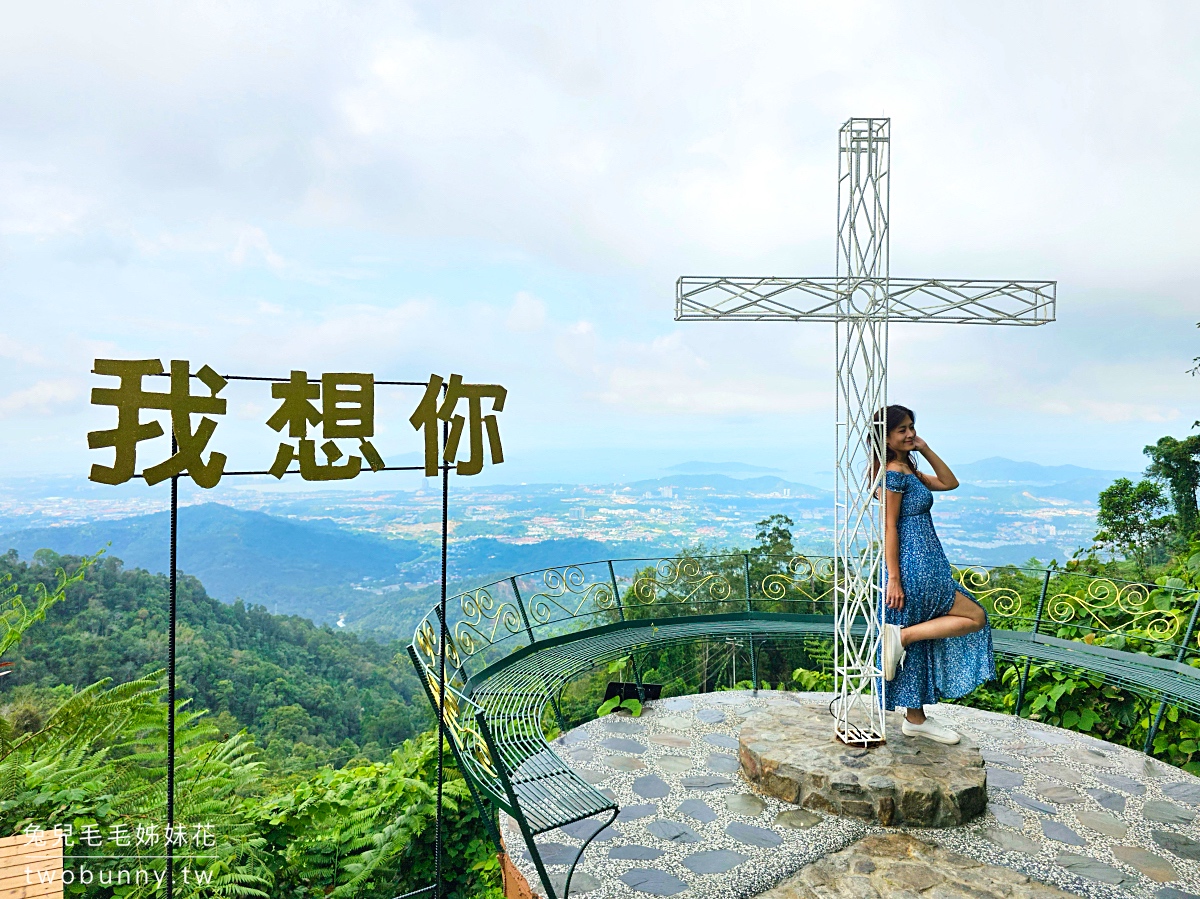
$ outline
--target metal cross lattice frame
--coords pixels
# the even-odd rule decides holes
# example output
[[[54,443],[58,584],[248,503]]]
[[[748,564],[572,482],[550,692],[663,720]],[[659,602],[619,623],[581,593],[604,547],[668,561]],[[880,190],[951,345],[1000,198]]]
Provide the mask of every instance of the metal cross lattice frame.
[[[1029,281],[890,278],[889,248],[890,118],[851,118],[839,130],[838,229],[835,276],[814,278],[682,277],[677,281],[676,321],[814,321],[835,323],[837,364],[835,520],[835,734],[846,744],[869,746],[886,740],[879,649],[883,609],[884,531],[882,492],[885,433],[875,418],[887,403],[887,345],[889,322],[1041,326],[1055,319],[1056,281]]]

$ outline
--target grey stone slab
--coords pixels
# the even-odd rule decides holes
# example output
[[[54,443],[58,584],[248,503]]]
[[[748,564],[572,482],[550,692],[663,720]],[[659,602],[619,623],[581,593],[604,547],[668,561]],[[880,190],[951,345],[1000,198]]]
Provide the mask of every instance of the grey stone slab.
[[[544,864],[549,865],[569,865],[573,863],[579,851],[577,847],[555,842],[536,842],[538,850]],[[527,848],[522,847],[521,852],[527,859],[531,857]]]
[[[1032,728],[1027,731],[1029,736],[1048,744],[1055,745],[1065,745],[1073,742],[1074,736],[1068,732],[1050,731]]]
[[[773,822],[774,826],[796,829],[806,829],[820,823],[822,818],[816,814],[803,809],[788,809],[778,813]]]
[[[697,719],[707,724],[718,724],[723,723],[726,719],[725,713],[716,709],[700,709],[695,714]]]
[[[1099,788],[1089,788],[1085,790],[1101,807],[1119,813],[1123,813],[1126,805],[1126,797],[1118,793],[1112,791]]]
[[[603,783],[610,775],[610,772],[600,771],[582,766],[577,766],[573,769],[577,774],[590,783],[596,785]]]
[[[629,734],[642,734],[647,732],[647,727],[643,722],[615,714],[606,716],[603,720],[605,729],[611,732]]]
[[[692,700],[684,697],[675,697],[663,700],[659,703],[662,708],[675,712],[685,712],[691,710],[694,704]]]
[[[1017,804],[1036,812],[1046,815],[1053,815],[1057,814],[1057,809],[1053,806],[1020,793],[1016,792],[1009,794],[1009,798]]]
[[[731,870],[747,860],[747,856],[728,849],[719,849],[715,850],[704,850],[692,854],[682,859],[682,864],[694,873],[703,874],[718,874]]]
[[[736,738],[720,733],[709,733],[702,738],[706,743],[726,749],[739,749],[739,742]]]
[[[1154,895],[1155,899],[1200,899],[1200,894],[1187,892],[1171,887],[1161,887]]]
[[[1013,768],[1021,768],[1025,762],[1012,755],[996,750],[981,748],[981,755],[989,765],[1002,765]]]
[[[574,730],[564,735],[560,738],[561,744],[567,746],[573,746],[585,742],[589,739],[589,734],[582,730]]]
[[[1136,764],[1134,773],[1148,778],[1155,779],[1166,776],[1169,773],[1174,770],[1151,758],[1146,757],[1140,760],[1140,764]]]
[[[1169,831],[1153,830],[1151,835],[1154,841],[1161,847],[1184,859],[1195,861],[1200,861],[1200,843],[1182,834]]]
[[[570,895],[584,894],[598,890],[603,883],[594,876],[584,871],[575,870],[570,881]],[[550,879],[557,895],[564,895],[566,887],[567,872],[550,873]]]
[[[709,805],[699,798],[689,798],[682,802],[677,809],[675,813],[685,815],[703,823],[708,823],[717,819],[717,814]]]
[[[1130,777],[1120,774],[1105,772],[1096,772],[1093,776],[1113,789],[1120,790],[1131,795],[1140,796],[1144,795],[1146,791],[1145,785]]]
[[[1076,809],[1074,813],[1076,818],[1081,825],[1089,829],[1114,839],[1122,839],[1128,831],[1128,826],[1124,821],[1108,812],[1089,809]]]
[[[1070,759],[1093,766],[1104,768],[1115,767],[1117,763],[1107,752],[1096,747],[1081,746],[1072,747],[1069,755]]]
[[[595,758],[595,751],[589,748],[580,748],[569,751],[566,756],[573,761],[584,763],[593,761]]]
[[[1028,744],[1023,748],[1016,750],[1020,755],[1034,759],[1044,759],[1055,758],[1059,756],[1059,751],[1053,748],[1047,746],[1034,744],[1029,746]]]
[[[1128,874],[1114,867],[1102,863],[1090,857],[1068,852],[1060,852],[1055,859],[1056,864],[1077,875],[1101,882],[1119,886],[1131,886],[1137,883],[1137,876]]]
[[[987,767],[987,785],[989,789],[1008,789],[1017,788],[1023,785],[1025,780],[1024,775],[1001,768]]]
[[[1038,795],[1043,799],[1058,804],[1070,805],[1082,803],[1084,799],[1080,793],[1069,787],[1058,784],[1041,784],[1037,789]]]
[[[670,787],[659,775],[649,774],[635,778],[632,784],[632,790],[641,797],[647,799],[657,799],[666,797],[670,791]]]
[[[617,801],[616,795],[612,789],[606,787],[599,790],[600,793],[613,802]]]
[[[1082,784],[1084,780],[1083,775],[1076,771],[1063,765],[1045,761],[1037,766],[1037,774],[1049,777],[1067,784],[1078,785]]]
[[[594,842],[605,842],[622,837],[622,832],[612,825],[600,830],[605,821],[592,818],[574,822],[561,826],[559,830],[578,840],[586,840],[594,835]]]
[[[646,763],[637,757],[625,755],[612,755],[606,757],[602,760],[604,764],[617,770],[628,772],[647,769]]]
[[[664,896],[670,896],[681,892],[687,888],[687,884],[674,875],[655,869],[633,868],[620,875],[620,879],[631,888],[651,895]]]
[[[733,785],[733,782],[727,778],[714,775],[693,775],[682,778],[682,785],[687,789],[706,791]]]
[[[766,804],[760,797],[747,793],[725,796],[725,805],[730,814],[742,816],[756,817],[762,814],[766,808]]]
[[[1157,854],[1141,847],[1133,846],[1119,845],[1112,847],[1113,856],[1120,861],[1134,868],[1150,879],[1160,883],[1177,880],[1179,876],[1175,868],[1168,860]]]
[[[736,757],[729,755],[717,753],[709,753],[706,759],[706,763],[710,770],[725,774],[731,774],[739,771],[739,762]]]
[[[1020,833],[1007,829],[994,826],[989,826],[984,829],[984,836],[989,840],[1005,850],[1019,852],[1033,856],[1040,854],[1042,848],[1040,844]]]
[[[690,716],[686,717],[682,715],[668,715],[658,718],[655,722],[658,726],[672,730],[681,731],[686,730],[692,726],[694,721]]]
[[[1024,825],[1024,817],[1017,811],[1006,806],[989,803],[988,808],[999,822],[1005,826],[1019,830],[1023,829]]]
[[[762,848],[772,848],[778,846],[782,843],[782,837],[772,830],[738,821],[733,821],[728,824],[725,829],[726,834],[737,841]]]
[[[663,854],[662,850],[635,844],[627,844],[610,848],[609,853],[609,859],[650,861],[659,858]]]
[[[1144,804],[1142,814],[1145,819],[1159,823],[1178,825],[1186,825],[1191,823],[1196,817],[1195,813],[1171,802],[1155,800],[1150,800]]]
[[[678,749],[692,747],[692,741],[685,736],[673,734],[655,734],[649,737],[651,743]]]
[[[745,705],[747,698],[744,691],[717,691],[708,695],[710,701],[724,704],[737,705]]]
[[[626,753],[636,755],[646,752],[646,745],[638,741],[622,737],[611,737],[601,741],[601,745],[616,752]]]
[[[1192,782],[1174,782],[1160,785],[1162,792],[1170,798],[1189,805],[1200,806],[1200,783]]]
[[[697,843],[702,842],[702,837],[688,825],[668,819],[659,818],[649,822],[645,826],[647,831],[657,837],[675,843]]]
[[[654,764],[662,770],[672,774],[679,774],[684,772],[693,768],[695,763],[694,759],[682,756],[669,755],[662,756],[654,760]]]
[[[631,804],[623,806],[619,810],[616,822],[622,822],[636,820],[654,815],[658,813],[658,806],[653,803],[647,803],[643,804]]]
[[[1069,845],[1079,846],[1086,845],[1087,841],[1072,829],[1054,820],[1044,819],[1040,823],[1043,834],[1049,839]]]

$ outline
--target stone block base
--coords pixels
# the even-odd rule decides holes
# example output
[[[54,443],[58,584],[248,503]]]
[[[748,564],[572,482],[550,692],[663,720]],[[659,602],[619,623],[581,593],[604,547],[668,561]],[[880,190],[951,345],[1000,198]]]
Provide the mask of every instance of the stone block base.
[[[869,749],[848,747],[833,736],[833,720],[825,707],[798,703],[792,708],[780,704],[748,716],[739,734],[739,755],[742,772],[763,793],[810,809],[868,820],[886,826],[948,827],[962,824],[983,812],[987,804],[986,775],[979,747],[964,738],[952,747],[920,737],[903,736],[900,715],[891,713],[887,721],[888,743]]]

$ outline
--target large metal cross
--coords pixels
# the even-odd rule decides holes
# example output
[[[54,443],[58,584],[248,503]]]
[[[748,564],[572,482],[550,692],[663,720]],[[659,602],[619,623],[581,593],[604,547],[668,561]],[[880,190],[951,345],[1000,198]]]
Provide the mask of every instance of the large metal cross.
[[[886,375],[888,323],[894,322],[1041,326],[1055,319],[1056,282],[890,278],[889,264],[890,118],[851,118],[839,130],[838,231],[835,276],[814,278],[682,277],[677,282],[676,320],[743,321],[818,321],[835,323],[837,359],[834,604],[835,734],[848,745],[871,746],[886,739],[878,648],[883,608],[884,522],[881,486],[884,469],[873,461],[883,456],[885,433],[873,422],[887,403]]]

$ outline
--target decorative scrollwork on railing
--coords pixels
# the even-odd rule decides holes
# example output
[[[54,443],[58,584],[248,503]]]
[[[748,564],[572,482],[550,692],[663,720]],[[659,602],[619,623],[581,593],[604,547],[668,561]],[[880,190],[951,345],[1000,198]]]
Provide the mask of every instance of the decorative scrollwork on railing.
[[[711,603],[728,601],[732,596],[732,588],[728,580],[719,573],[705,571],[700,559],[681,558],[677,559],[661,559],[656,563],[654,575],[642,575],[635,580],[631,589],[626,595],[644,606],[660,602],[689,603]]]
[[[1109,579],[1091,578],[1085,593],[1057,593],[1048,600],[1047,615],[1058,624],[1075,624],[1095,630],[1110,632],[1126,632],[1130,629],[1139,630],[1148,638],[1169,643],[1178,633],[1180,626],[1180,615],[1170,610],[1162,610],[1152,604],[1154,588],[1136,583],[1120,585]],[[1105,621],[1106,617],[1120,616],[1118,621]]]
[[[496,642],[496,636],[501,626],[511,635],[519,634],[524,630],[519,610],[513,602],[506,600],[498,604],[487,588],[480,589],[461,594],[457,598],[465,618],[454,624],[454,637],[458,644],[467,655],[472,656]]]
[[[1022,598],[1019,592],[1010,586],[991,586],[991,573],[988,569],[977,566],[970,566],[959,568],[952,566],[956,582],[980,601],[989,600],[992,606],[992,614],[999,618],[1018,618],[1022,610]]]
[[[453,684],[444,693],[444,707],[446,731],[462,754],[471,758],[491,777],[496,777],[496,769],[485,741],[479,731],[470,713],[476,707],[456,690]],[[435,710],[443,703],[441,685],[435,674],[426,667],[425,675],[431,692]]]
[[[427,668],[432,668],[436,665],[439,653],[438,630],[427,615],[419,624],[414,635],[413,644],[418,651],[422,662]],[[461,661],[457,648],[453,639],[448,638],[446,646],[446,657],[447,663],[456,669],[461,668]]]
[[[794,556],[786,563],[784,571],[767,575],[761,581],[761,591],[766,598],[773,600],[786,600],[788,590],[793,589],[806,599],[815,602],[831,589],[834,576],[833,560],[825,556],[814,561],[804,556]],[[827,585],[820,591],[820,596],[814,595],[813,591],[800,585],[811,585],[815,583]]]
[[[585,607],[591,606],[589,612],[616,610],[616,601],[611,584],[607,581],[595,581],[589,584],[586,575],[579,566],[571,566],[561,569],[548,569],[542,573],[544,589],[530,596],[526,605],[532,624],[542,625],[550,623],[554,616],[554,606],[571,618],[578,617]]]

